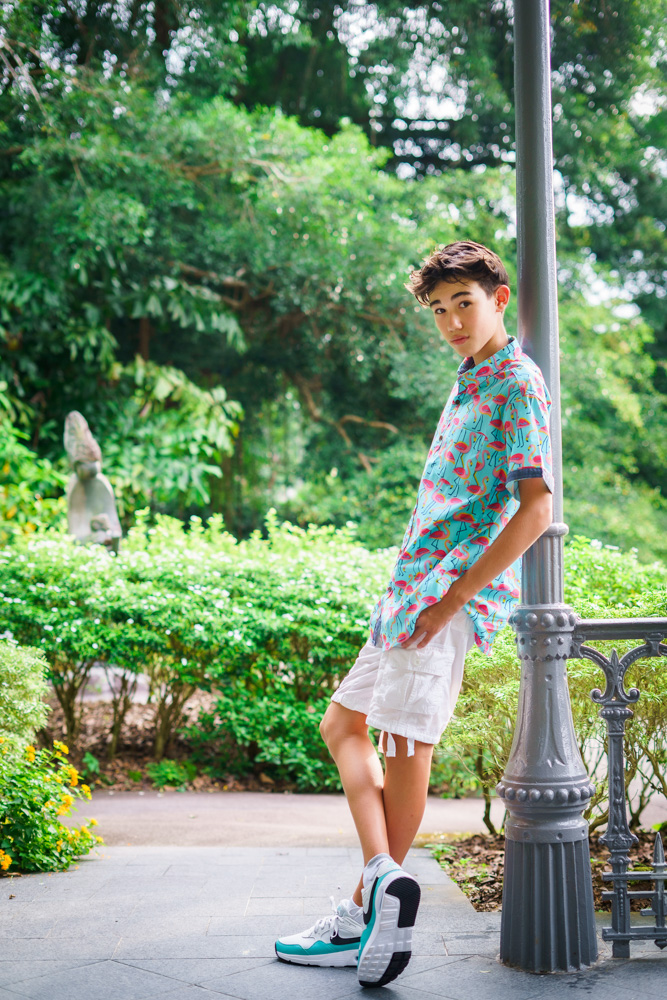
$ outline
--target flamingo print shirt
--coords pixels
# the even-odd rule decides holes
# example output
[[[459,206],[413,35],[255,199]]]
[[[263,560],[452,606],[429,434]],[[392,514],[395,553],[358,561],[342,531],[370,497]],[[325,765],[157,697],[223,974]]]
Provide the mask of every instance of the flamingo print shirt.
[[[541,476],[550,492],[554,490],[549,429],[550,396],[540,369],[511,335],[506,346],[478,365],[468,356],[458,368],[457,379],[441,416],[428,454],[415,504],[388,587],[370,617],[371,642],[377,647],[388,648],[401,644],[413,633],[419,612],[440,600],[447,592],[452,582],[474,563],[505,526],[519,507],[518,480]],[[476,645],[487,654],[497,633],[505,625],[520,596],[521,564],[520,557],[463,607],[473,623]]]

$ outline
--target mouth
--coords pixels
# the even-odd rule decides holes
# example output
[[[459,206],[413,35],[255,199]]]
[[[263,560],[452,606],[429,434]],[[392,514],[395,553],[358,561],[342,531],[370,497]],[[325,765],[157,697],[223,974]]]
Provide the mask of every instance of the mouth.
[[[466,336],[462,336],[454,339],[450,341],[451,346],[455,346],[464,343],[467,338]]]

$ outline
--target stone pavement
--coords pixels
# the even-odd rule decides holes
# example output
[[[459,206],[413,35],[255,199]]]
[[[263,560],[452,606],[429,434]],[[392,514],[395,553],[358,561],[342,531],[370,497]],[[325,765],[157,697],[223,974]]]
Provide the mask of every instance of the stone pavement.
[[[214,1000],[219,996],[247,1000],[337,1000],[380,995],[385,1000],[538,1000],[650,1000],[667,996],[667,959],[653,945],[635,949],[633,961],[612,961],[606,944],[599,965],[583,974],[539,976],[508,969],[498,964],[499,914],[478,913],[423,848],[411,851],[405,865],[422,883],[422,899],[414,940],[413,958],[401,977],[381,990],[362,990],[353,969],[317,969],[278,963],[272,950],[275,936],[300,931],[330,910],[329,896],[347,895],[358,876],[361,859],[358,847],[107,847],[103,845],[66,873],[38,874],[0,879],[0,1000]]]

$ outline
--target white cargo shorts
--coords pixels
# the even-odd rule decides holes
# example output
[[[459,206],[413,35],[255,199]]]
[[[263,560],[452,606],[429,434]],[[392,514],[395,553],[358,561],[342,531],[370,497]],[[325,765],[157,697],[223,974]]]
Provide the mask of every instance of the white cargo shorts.
[[[332,696],[332,701],[365,715],[367,726],[381,730],[379,749],[388,756],[395,756],[394,734],[408,739],[408,756],[414,755],[414,740],[430,744],[438,743],[453,713],[462,683],[465,657],[474,642],[474,628],[468,615],[460,609],[446,627],[421,648],[396,646],[386,650],[376,647],[368,640],[361,650],[355,663]],[[389,737],[384,751],[384,733]]]

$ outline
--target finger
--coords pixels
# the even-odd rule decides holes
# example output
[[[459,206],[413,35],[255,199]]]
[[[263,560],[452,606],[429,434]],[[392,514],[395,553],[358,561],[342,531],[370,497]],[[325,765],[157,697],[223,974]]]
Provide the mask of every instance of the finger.
[[[421,631],[415,631],[411,637],[403,644],[405,648],[419,647],[423,644],[428,641],[428,633]]]

